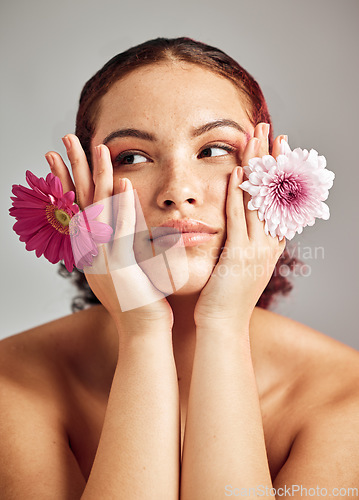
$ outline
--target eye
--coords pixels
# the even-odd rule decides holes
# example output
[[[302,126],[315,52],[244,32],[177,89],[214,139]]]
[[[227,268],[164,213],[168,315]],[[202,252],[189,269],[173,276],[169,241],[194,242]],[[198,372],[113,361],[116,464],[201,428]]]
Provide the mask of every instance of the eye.
[[[138,163],[142,163],[142,162],[147,160],[147,158],[141,154],[135,151],[124,151],[124,152],[120,154],[115,158],[114,163],[115,164],[123,164],[130,165]],[[137,161],[133,160],[137,157]]]
[[[206,147],[201,151],[200,155],[202,155],[205,157],[209,157],[224,156],[228,153],[236,151],[234,150],[236,149],[228,145],[216,144],[214,144],[214,145]],[[216,153],[212,154],[211,155],[211,151],[212,150]],[[224,150],[227,153],[223,153]],[[221,152],[219,153],[216,152]]]

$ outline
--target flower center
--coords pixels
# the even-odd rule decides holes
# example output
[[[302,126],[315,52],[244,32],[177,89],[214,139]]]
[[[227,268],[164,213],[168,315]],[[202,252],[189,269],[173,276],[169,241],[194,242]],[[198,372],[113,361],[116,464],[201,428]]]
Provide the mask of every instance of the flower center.
[[[46,216],[49,223],[58,231],[63,234],[69,234],[69,225],[71,218],[69,214],[65,211],[57,208],[53,205],[46,205]]]
[[[60,209],[56,209],[58,210],[55,210],[55,216],[58,221],[64,226],[68,226],[71,219],[70,218],[68,214],[64,211]]]
[[[297,200],[301,193],[301,184],[292,179],[286,178],[285,174],[280,176],[276,185],[276,194],[278,199],[283,203],[287,205],[291,204]]]

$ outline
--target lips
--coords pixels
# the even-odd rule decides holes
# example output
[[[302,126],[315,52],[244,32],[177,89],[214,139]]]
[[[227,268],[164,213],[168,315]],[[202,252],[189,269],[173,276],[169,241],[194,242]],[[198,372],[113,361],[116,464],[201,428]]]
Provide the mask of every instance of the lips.
[[[217,230],[202,222],[192,219],[182,219],[180,220],[174,219],[167,221],[159,226],[152,229],[151,234],[151,239],[152,241],[158,238],[169,235],[178,234],[178,235],[188,233],[200,233],[213,234],[217,233]]]

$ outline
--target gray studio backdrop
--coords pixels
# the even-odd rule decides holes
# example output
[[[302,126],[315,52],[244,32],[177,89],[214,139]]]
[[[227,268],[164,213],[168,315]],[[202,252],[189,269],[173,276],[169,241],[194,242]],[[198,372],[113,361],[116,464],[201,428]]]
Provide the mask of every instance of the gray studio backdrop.
[[[357,305],[359,280],[357,191],[359,186],[358,161],[358,94],[359,2],[355,0],[257,0],[253,2],[238,0],[135,1],[131,2],[103,0],[49,1],[7,0],[1,3],[0,20],[1,54],[1,213],[2,227],[1,250],[1,338],[11,335],[71,313],[70,303],[75,291],[71,284],[57,274],[58,265],[52,265],[42,256],[39,260],[33,252],[27,252],[12,229],[15,220],[8,215],[12,184],[26,184],[25,172],[28,168],[38,176],[46,176],[49,170],[43,154],[52,149],[64,153],[61,136],[73,131],[78,99],[83,84],[113,55],[150,38],[186,36],[217,46],[239,61],[260,83],[268,102],[274,125],[274,134],[287,133],[291,147],[313,148],[326,156],[329,169],[335,171],[336,177],[327,201],[332,215],[328,221],[319,220],[291,241],[297,245],[298,255],[308,264],[306,275],[295,277],[295,290],[276,307],[274,311],[297,320],[358,349]]]

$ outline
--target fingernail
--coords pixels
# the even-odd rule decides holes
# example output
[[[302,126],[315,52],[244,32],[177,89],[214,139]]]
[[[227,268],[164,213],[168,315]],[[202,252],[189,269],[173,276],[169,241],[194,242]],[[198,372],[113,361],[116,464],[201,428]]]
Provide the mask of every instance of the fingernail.
[[[51,169],[51,171],[54,167],[54,160],[51,154],[46,154],[45,157]]]
[[[131,189],[130,184],[130,180],[127,178],[122,178],[122,180],[124,183],[124,191],[129,191],[134,188],[132,187]]]
[[[279,138],[279,143],[280,145],[283,140],[288,143],[288,136],[286,135],[280,135]]]
[[[264,135],[267,136],[269,135],[270,125],[270,124],[265,123],[263,126],[262,130]]]
[[[126,183],[125,179],[121,178],[119,181],[119,186],[120,192],[124,192],[126,187]]]
[[[242,171],[242,167],[238,166],[239,167],[236,167],[235,171],[235,175],[237,180],[240,181],[242,176],[241,175]]]
[[[96,146],[95,149],[97,159],[101,159],[101,146],[99,145],[100,146]]]
[[[66,136],[65,135],[62,139],[63,142],[68,153],[71,148],[71,143],[70,139]]]

